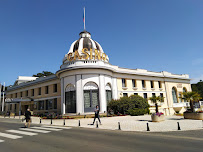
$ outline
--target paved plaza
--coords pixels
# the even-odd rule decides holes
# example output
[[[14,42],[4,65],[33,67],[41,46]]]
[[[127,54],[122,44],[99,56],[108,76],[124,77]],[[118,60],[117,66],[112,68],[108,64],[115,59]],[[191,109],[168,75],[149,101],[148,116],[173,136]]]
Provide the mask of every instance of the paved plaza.
[[[198,120],[184,119],[183,116],[167,116],[165,117],[165,121],[159,122],[151,122],[151,115],[145,115],[143,116],[124,116],[110,117],[106,117],[100,118],[102,123],[102,125],[99,124],[97,129],[99,129],[118,130],[118,122],[120,122],[120,127],[122,131],[138,131],[143,132],[147,131],[147,122],[149,125],[150,132],[159,132],[174,131],[178,131],[178,127],[177,122],[179,122],[181,131],[203,129],[203,122],[202,120]],[[96,128],[96,123],[93,125],[91,125],[93,121],[93,118],[86,118],[82,119],[65,119],[65,124],[66,126],[77,127],[79,126],[79,120],[80,122],[80,127],[89,128]],[[58,126],[63,126],[64,124],[64,119],[53,119],[52,124]],[[51,120],[49,119],[41,119],[41,124],[47,125],[51,125]],[[32,117],[32,123],[35,124],[40,124],[40,118],[38,117]],[[19,117],[14,118],[19,120]],[[5,118],[8,119],[15,119],[13,118]],[[23,117],[22,115],[21,120]]]

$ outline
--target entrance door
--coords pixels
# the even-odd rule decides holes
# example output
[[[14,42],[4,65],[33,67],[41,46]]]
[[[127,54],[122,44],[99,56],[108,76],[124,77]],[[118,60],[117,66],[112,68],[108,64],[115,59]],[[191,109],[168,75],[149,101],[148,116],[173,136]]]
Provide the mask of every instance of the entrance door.
[[[65,112],[68,113],[76,113],[76,93],[74,85],[70,84],[66,87],[65,92],[66,90],[65,95]]]
[[[91,82],[90,82],[86,84],[84,88],[84,112],[93,112],[97,104],[98,106],[99,104],[99,91],[98,87],[95,83]]]
[[[76,113],[76,91],[68,91],[70,92],[66,92],[65,95],[65,99],[66,103],[65,101],[66,107],[66,113]]]

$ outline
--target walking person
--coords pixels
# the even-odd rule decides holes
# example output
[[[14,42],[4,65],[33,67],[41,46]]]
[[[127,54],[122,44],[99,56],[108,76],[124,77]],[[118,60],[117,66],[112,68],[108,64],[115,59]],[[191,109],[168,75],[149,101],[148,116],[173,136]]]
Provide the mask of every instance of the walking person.
[[[25,123],[25,127],[28,128],[30,127],[31,119],[31,114],[30,109],[26,109],[28,110],[25,112],[25,118],[26,122]]]
[[[99,106],[97,105],[94,111],[95,113],[94,121],[93,122],[93,126],[96,119],[97,117],[100,123],[101,126],[101,122],[99,116]]]

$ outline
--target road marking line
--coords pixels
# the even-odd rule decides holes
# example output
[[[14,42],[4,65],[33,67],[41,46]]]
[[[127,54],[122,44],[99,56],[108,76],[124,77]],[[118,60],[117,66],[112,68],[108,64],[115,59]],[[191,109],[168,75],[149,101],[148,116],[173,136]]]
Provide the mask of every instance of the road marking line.
[[[17,130],[5,130],[8,132],[15,133],[19,134],[32,136],[37,135],[39,134],[35,133],[29,132]]]
[[[51,131],[40,130],[28,128],[19,128],[20,130],[31,131],[41,133],[49,133]]]
[[[0,144],[2,142],[4,142],[4,140],[0,140]]]
[[[73,127],[68,127],[56,126],[41,126],[43,127],[52,128],[65,129],[71,129]]]
[[[5,133],[0,132],[0,136],[8,138],[15,139],[22,138],[22,136],[19,136]]]
[[[45,130],[56,131],[61,131],[63,129],[50,128],[37,127],[32,127],[30,128],[39,129]]]

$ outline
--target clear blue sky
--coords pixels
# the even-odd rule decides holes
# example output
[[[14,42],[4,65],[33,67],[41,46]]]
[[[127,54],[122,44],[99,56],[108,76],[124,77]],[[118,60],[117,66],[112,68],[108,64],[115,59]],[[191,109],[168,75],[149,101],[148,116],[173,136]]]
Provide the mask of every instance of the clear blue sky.
[[[203,78],[203,0],[109,0],[37,0],[0,0],[0,59],[1,63],[0,78],[0,82],[6,82],[6,85],[12,85],[18,76],[31,76],[39,72],[46,71],[56,72],[61,67],[63,56],[67,53],[72,42],[80,37],[78,35],[83,29],[83,7],[86,6],[86,29],[92,34],[92,38],[100,43],[105,53],[109,56],[111,64],[134,69],[139,68],[157,72],[166,71],[177,74],[189,74],[192,79],[192,82],[196,82]]]

